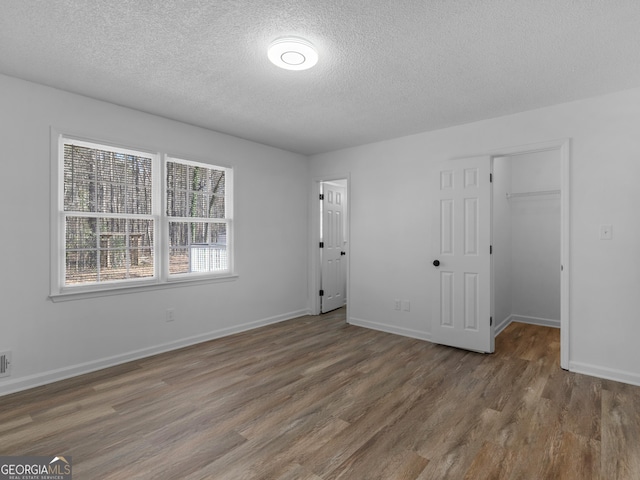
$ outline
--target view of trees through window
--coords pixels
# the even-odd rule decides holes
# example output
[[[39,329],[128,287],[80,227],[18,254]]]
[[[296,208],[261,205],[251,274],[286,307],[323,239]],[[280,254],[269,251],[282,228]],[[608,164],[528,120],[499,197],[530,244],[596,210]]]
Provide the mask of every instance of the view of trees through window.
[[[169,218],[169,272],[172,274],[228,270],[227,246],[227,227],[225,219],[225,171],[217,169],[173,161],[168,161],[166,165],[167,207],[166,213]]]
[[[68,144],[64,144],[64,210],[69,213],[65,220],[66,253],[65,284],[92,283],[113,280],[154,277],[154,220],[152,214],[152,159],[144,157]]]
[[[150,157],[117,151],[64,142],[64,171],[65,285],[93,284],[108,281],[151,278],[157,277],[156,269],[167,261],[169,275],[227,271],[229,267],[227,247],[228,223],[225,200],[226,174],[224,169],[173,159],[166,160],[165,193],[166,202],[164,211],[154,205],[154,160]],[[157,230],[160,216],[166,216],[167,220],[165,259],[158,259]]]

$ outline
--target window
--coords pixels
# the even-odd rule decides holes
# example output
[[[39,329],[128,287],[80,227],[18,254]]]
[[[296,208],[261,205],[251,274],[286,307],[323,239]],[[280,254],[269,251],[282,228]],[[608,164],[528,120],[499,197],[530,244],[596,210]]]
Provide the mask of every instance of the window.
[[[232,208],[230,192],[232,177],[231,169],[151,153],[90,142],[59,135],[58,156],[56,160],[57,178],[53,189],[55,210],[52,252],[52,295],[111,289],[231,275],[231,229]]]
[[[227,206],[225,191],[226,185],[226,173],[225,169],[169,158],[166,163],[166,214],[168,218],[169,246],[169,275],[178,275],[199,272],[225,272],[229,270],[229,262],[227,248],[228,229]]]

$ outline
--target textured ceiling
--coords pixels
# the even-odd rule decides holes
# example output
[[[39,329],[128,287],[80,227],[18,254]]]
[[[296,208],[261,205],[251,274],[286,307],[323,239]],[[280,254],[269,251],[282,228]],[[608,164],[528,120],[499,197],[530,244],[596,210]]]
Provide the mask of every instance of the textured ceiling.
[[[640,86],[640,0],[181,0],[0,0],[0,73],[18,77],[304,154],[312,154],[430,130]],[[315,68],[301,72],[280,70],[269,62],[266,55],[268,43],[284,34],[304,37],[316,45],[321,58]]]

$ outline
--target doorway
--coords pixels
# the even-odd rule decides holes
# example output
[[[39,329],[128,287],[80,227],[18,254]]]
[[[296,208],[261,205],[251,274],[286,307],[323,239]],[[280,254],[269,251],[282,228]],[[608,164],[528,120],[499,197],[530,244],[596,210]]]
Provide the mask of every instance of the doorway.
[[[512,321],[559,328],[561,337],[560,362],[562,368],[568,369],[569,349],[568,335],[569,319],[569,140],[563,140],[534,146],[516,148],[501,155],[492,155],[493,188],[492,193],[492,288],[491,309],[494,320],[494,336],[498,336]]]
[[[335,310],[347,306],[347,320],[348,316],[349,254],[350,250],[349,240],[350,208],[349,195],[350,179],[348,174],[313,179],[313,184],[310,216],[311,220],[311,228],[310,237],[312,241],[312,251],[317,252],[312,256],[310,290],[310,314],[315,315]]]
[[[559,140],[533,145],[505,149],[482,156],[458,158],[442,162],[433,178],[434,204],[434,265],[433,315],[431,334],[433,341],[460,348],[492,353],[497,329],[495,320],[505,326],[518,315],[531,323],[552,320],[554,325],[560,327],[560,366],[567,370],[569,366],[569,198],[569,140]],[[513,167],[515,157],[527,160],[538,159],[539,164],[522,161],[523,165],[533,171],[519,175],[520,186],[537,179],[536,169],[544,163],[544,158],[553,159],[555,171],[552,185],[527,187],[522,191],[514,191],[510,182],[504,189],[505,200],[532,197],[555,197],[554,214],[560,218],[555,227],[554,253],[542,262],[540,258],[528,261],[529,269],[537,269],[542,263],[549,264],[559,277],[553,289],[555,296],[553,314],[517,313],[510,304],[505,309],[502,299],[511,297],[503,292],[495,295],[497,278],[510,284],[508,277],[496,275],[494,269],[503,267],[494,260],[493,243],[501,234],[492,222],[498,207],[492,200],[496,183],[492,181],[494,165],[500,170],[500,157],[514,157],[505,165]],[[524,238],[523,245],[539,242],[540,232],[533,234],[522,229],[515,233]],[[536,274],[537,285],[545,282]],[[504,242],[498,248],[504,249]],[[525,282],[528,272],[525,268]]]
[[[527,153],[523,153],[493,158],[493,204],[492,227],[493,316],[496,336],[513,321],[560,328],[561,304],[560,284],[561,280],[560,203],[560,157],[558,149]]]
[[[346,250],[347,246],[346,229],[346,223],[347,201],[346,197],[347,183],[346,179],[320,182],[320,239],[319,243],[320,251],[320,312],[325,313],[346,306]]]

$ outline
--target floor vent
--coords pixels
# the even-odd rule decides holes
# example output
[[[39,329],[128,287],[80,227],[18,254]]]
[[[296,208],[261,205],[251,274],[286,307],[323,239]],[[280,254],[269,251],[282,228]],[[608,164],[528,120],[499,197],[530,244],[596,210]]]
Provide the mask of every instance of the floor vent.
[[[5,377],[10,375],[11,371],[11,352],[0,352],[0,377]]]

